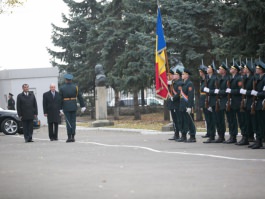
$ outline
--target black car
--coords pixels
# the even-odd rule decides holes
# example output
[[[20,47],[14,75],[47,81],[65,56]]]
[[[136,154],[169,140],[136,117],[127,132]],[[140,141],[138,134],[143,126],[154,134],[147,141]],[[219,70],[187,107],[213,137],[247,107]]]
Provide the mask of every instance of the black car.
[[[5,110],[1,108],[0,109],[0,132],[2,132],[7,135],[15,135],[16,133],[23,134],[23,130],[22,123],[20,119],[17,114],[17,111],[13,110]],[[33,128],[35,129],[40,128],[40,121],[37,119],[33,121]]]

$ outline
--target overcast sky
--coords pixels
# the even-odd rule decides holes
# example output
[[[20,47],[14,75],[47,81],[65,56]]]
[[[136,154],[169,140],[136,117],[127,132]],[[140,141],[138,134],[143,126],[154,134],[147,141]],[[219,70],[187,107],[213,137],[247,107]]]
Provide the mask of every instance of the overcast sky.
[[[52,30],[51,23],[63,27],[61,13],[67,13],[67,7],[62,0],[28,0],[22,7],[15,9],[12,14],[0,14],[0,69],[29,68],[33,68],[52,67],[49,62],[50,56],[45,47],[53,47],[51,40]]]

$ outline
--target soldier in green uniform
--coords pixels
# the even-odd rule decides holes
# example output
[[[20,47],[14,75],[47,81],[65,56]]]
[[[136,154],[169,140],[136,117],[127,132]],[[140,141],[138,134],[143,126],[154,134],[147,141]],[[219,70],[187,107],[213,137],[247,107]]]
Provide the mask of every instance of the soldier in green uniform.
[[[81,110],[82,113],[86,110],[84,102],[80,92],[78,88],[78,86],[73,83],[72,84],[73,75],[69,74],[65,74],[67,75],[64,75],[65,80],[65,84],[60,88],[59,92],[61,99],[61,110],[60,112],[65,115],[67,131],[68,138],[65,142],[75,142],[76,126],[76,118],[77,104],[77,100],[78,98],[80,104]]]
[[[258,76],[256,87],[256,89],[251,91],[251,95],[254,96],[255,96],[256,104],[255,108],[256,118],[256,124],[257,128],[256,135],[256,142],[252,145],[250,145],[250,148],[255,149],[262,149],[263,147],[262,139],[263,140],[265,136],[265,103],[265,63],[261,61],[260,60],[257,64],[256,69],[256,73]]]
[[[203,91],[203,89],[205,86],[206,77],[207,73],[207,67],[204,65],[200,65],[199,70],[198,68],[201,79],[200,82],[200,92],[199,105],[200,109],[202,109],[204,116],[204,117],[206,124],[206,134],[203,136],[201,137],[206,138],[210,136],[209,127],[211,125],[207,125],[209,124],[209,120],[208,111],[206,107],[206,92]]]
[[[181,134],[181,138],[177,141],[180,142],[196,142],[196,137],[195,139],[196,133],[196,128],[194,124],[193,120],[191,116],[191,113],[194,106],[194,88],[193,84],[190,79],[191,72],[187,69],[185,68],[182,74],[183,83],[180,94],[180,114],[182,117],[182,121],[181,130],[182,128]],[[187,139],[187,133],[189,130],[190,137],[191,138]]]
[[[208,121],[207,125],[209,129],[209,138],[205,141],[202,143],[211,143],[215,142],[216,128],[216,96],[215,92],[214,92],[216,88],[215,86],[216,80],[215,69],[214,64],[212,64],[208,66],[207,71],[207,84],[203,89],[203,91],[209,94],[209,106],[207,110],[208,110]]]
[[[244,75],[244,80],[243,87],[245,88],[240,89],[240,92],[242,95],[241,109],[243,108],[245,112],[246,121],[245,119],[246,127],[246,131],[242,138],[237,144],[238,145],[248,145],[249,143],[249,138],[253,136],[252,133],[254,132],[255,134],[256,130],[256,124],[255,119],[256,121],[255,112],[251,113],[251,108],[253,101],[253,96],[251,95],[251,91],[253,88],[253,84],[255,80],[254,71],[254,69],[251,62],[247,62],[244,66],[244,71],[245,77]]]
[[[182,84],[181,73],[180,71],[176,69],[174,73],[174,70],[172,69],[171,68],[170,73],[172,77],[172,81],[169,83],[172,84],[171,89],[172,97],[170,97],[170,108],[172,119],[173,119],[174,135],[171,139],[170,137],[169,140],[173,140],[177,141],[179,139],[179,135],[181,124],[181,118],[179,110],[180,98],[180,91],[179,86],[183,85]]]
[[[219,110],[216,114],[217,127],[218,139],[215,140],[215,143],[223,143],[225,140],[226,125],[225,120],[225,114],[228,119],[229,116],[227,111],[226,113],[227,95],[226,91],[227,87],[227,81],[229,81],[229,76],[227,73],[228,68],[227,67],[225,63],[224,62],[219,66],[219,70],[220,78],[216,81],[218,81],[219,88],[217,88],[216,87],[215,92],[218,96],[219,102]]]
[[[8,110],[15,110],[15,100],[13,98],[13,94],[11,93],[9,93],[8,105],[7,109],[8,107]]]
[[[238,122],[241,132],[241,134],[245,134],[246,129],[246,125],[245,125],[241,115],[240,108],[242,97],[240,93],[240,89],[242,88],[242,79],[239,73],[240,69],[238,63],[234,62],[230,69],[230,72],[232,76],[230,80],[230,88],[225,89],[227,94],[228,92],[231,96],[231,107],[229,115],[229,130],[230,136],[228,140],[224,142],[228,144],[235,143],[237,142],[238,128]]]

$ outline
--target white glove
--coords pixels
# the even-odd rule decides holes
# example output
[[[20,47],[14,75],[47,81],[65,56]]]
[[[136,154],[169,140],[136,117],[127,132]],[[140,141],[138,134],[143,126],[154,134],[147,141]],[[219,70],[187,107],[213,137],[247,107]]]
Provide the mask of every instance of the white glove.
[[[60,110],[60,114],[63,115],[64,115],[64,114],[63,110]]]
[[[172,84],[172,80],[168,80],[167,84],[168,82],[168,85],[170,85]]]
[[[240,91],[240,93],[246,95],[246,90],[241,88]]]
[[[170,97],[171,101],[173,101],[173,97]]]
[[[263,91],[265,91],[265,85],[263,88]]]
[[[212,107],[209,107],[207,110],[211,112],[212,112]]]
[[[265,100],[265,98],[262,102],[262,106],[264,106]]]
[[[219,92],[219,89],[215,89],[214,92],[216,94],[220,93]]]
[[[81,110],[82,113],[84,113],[86,109],[86,107],[82,107]]]
[[[226,93],[231,93],[231,89],[229,88],[227,88],[226,91]]]
[[[207,93],[209,93],[210,90],[208,89],[210,88],[204,87],[203,91]]]
[[[252,90],[251,93],[251,95],[256,96],[257,96],[258,92],[254,90]]]
[[[191,113],[191,108],[187,108],[186,112],[189,114]]]

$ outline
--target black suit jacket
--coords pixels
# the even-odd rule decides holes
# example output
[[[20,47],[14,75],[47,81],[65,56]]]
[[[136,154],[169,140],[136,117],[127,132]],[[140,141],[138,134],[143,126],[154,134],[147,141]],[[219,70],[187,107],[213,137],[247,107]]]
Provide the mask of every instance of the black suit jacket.
[[[21,92],[17,97],[17,112],[19,117],[22,117],[22,120],[32,120],[34,119],[34,115],[38,115],[38,111],[37,102],[34,94],[30,92],[28,96],[25,95],[23,91],[22,94]]]
[[[60,96],[58,92],[56,90],[55,93],[55,97],[53,98],[51,91],[50,91],[43,93],[43,110],[44,114],[47,114],[48,123],[55,122],[59,123],[60,121]]]

